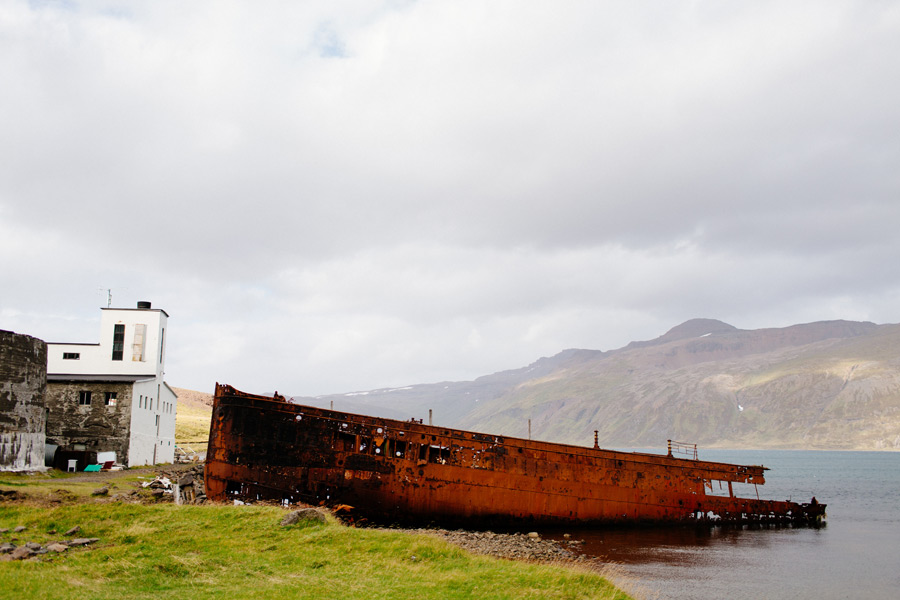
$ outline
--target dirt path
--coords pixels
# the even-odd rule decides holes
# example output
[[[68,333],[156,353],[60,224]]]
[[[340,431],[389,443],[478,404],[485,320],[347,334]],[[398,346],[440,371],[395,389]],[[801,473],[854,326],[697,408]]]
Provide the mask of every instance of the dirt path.
[[[78,472],[71,475],[68,478],[59,480],[61,483],[65,481],[99,483],[109,483],[125,477],[133,478],[136,476],[151,479],[155,478],[163,469],[167,472],[180,472],[189,470],[194,467],[198,463],[186,463],[184,464],[168,465],[164,467],[155,466],[139,467],[114,471]]]

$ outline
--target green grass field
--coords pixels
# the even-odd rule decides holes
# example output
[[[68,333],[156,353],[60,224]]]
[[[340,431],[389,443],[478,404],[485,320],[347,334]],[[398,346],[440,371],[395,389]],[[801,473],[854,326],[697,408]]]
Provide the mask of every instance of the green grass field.
[[[0,543],[18,537],[17,545],[31,540],[45,545],[76,524],[82,528],[77,537],[95,537],[101,540],[92,547],[44,556],[40,561],[0,562],[0,598],[33,598],[66,600],[159,598],[224,599],[257,598],[276,599],[331,598],[351,599],[556,598],[562,599],[595,598],[626,600],[629,596],[613,587],[606,579],[584,567],[517,562],[470,554],[435,537],[395,532],[349,528],[333,520],[326,524],[279,526],[285,509],[268,506],[133,504],[90,499],[88,489],[100,484],[76,478],[1,474],[0,488],[28,494],[28,500],[0,503],[0,528],[28,527],[24,533],[0,533]],[[114,480],[120,490],[134,484],[142,471]],[[61,487],[71,491],[70,501],[56,502]]]

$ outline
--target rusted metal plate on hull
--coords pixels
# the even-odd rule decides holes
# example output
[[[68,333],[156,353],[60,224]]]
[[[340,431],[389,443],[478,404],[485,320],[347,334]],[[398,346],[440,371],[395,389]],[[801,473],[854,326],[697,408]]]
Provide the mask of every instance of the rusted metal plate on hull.
[[[261,498],[326,505],[344,504],[354,506],[362,515],[379,520],[460,523],[470,526],[523,522],[547,525],[693,521],[703,517],[734,521],[802,522],[824,513],[824,506],[739,498],[730,493],[732,483],[763,484],[765,467],[736,465],[643,453],[630,453],[490,435],[296,405],[281,399],[244,394],[230,387],[217,384],[206,468],[207,497],[219,501]],[[707,494],[708,487],[727,485],[728,496]]]

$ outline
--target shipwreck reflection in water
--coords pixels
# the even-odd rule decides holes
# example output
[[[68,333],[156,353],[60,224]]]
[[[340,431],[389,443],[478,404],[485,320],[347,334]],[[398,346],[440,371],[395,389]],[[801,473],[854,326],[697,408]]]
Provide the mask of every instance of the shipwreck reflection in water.
[[[641,565],[650,562],[659,562],[671,564],[694,564],[705,561],[704,556],[721,553],[731,548],[745,548],[750,547],[762,549],[784,543],[784,536],[789,536],[801,530],[788,527],[745,527],[667,527],[656,529],[640,529],[576,530],[565,532],[545,532],[544,537],[565,542],[575,542],[567,545],[575,552],[607,562]],[[825,523],[819,529],[825,528]]]

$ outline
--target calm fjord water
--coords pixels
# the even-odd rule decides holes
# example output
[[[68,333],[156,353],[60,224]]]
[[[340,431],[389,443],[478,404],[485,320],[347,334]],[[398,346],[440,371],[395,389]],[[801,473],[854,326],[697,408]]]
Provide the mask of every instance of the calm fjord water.
[[[740,464],[761,464],[772,469],[766,473],[766,485],[758,487],[760,498],[808,502],[812,496],[827,504],[827,524],[821,528],[721,529],[682,529],[619,531],[571,532],[575,538],[585,540],[584,552],[618,564],[643,587],[663,600],[758,599],[763,598],[820,599],[856,598],[879,599],[900,599],[900,453],[792,451],[702,450],[700,458]],[[734,491],[741,496],[756,495],[751,485]]]

